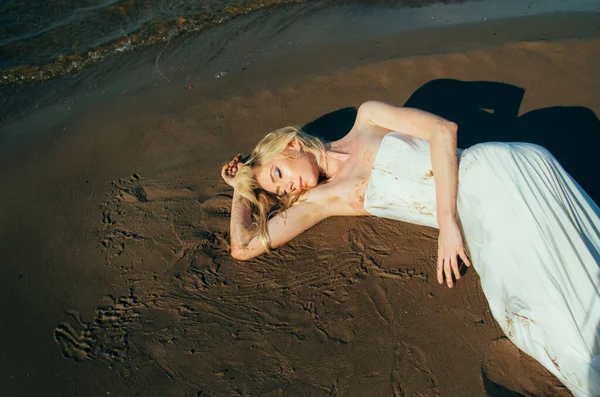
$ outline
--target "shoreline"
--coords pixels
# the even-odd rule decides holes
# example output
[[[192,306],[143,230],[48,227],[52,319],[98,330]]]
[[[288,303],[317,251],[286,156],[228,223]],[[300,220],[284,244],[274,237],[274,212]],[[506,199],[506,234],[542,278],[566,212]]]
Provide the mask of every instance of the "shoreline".
[[[265,132],[286,124],[306,124],[329,112],[355,107],[372,98],[402,105],[432,83],[448,78],[458,90],[474,81],[502,83],[523,91],[513,116],[518,120],[546,120],[561,128],[572,125],[579,141],[598,132],[600,69],[598,14],[562,13],[421,30],[376,35],[302,47],[315,36],[299,36],[302,24],[292,19],[282,33],[268,37],[291,13],[266,20],[242,19],[202,37],[188,38],[162,53],[160,70],[169,83],[155,73],[157,49],[130,55],[120,64],[115,60],[76,76],[70,85],[59,80],[26,89],[19,96],[46,92],[47,106],[0,128],[0,254],[4,261],[2,308],[9,320],[2,337],[13,342],[3,351],[3,389],[14,395],[131,395],[134,391],[149,396],[220,395],[391,395],[399,390],[426,395],[510,395],[498,385],[521,393],[566,395],[555,380],[503,340],[502,333],[491,317],[475,271],[469,271],[453,291],[437,286],[434,270],[436,232],[431,229],[374,218],[329,219],[271,255],[240,264],[228,256],[227,237],[231,191],[219,180],[218,167],[235,153],[246,150]],[[582,111],[594,118],[587,129],[577,122]],[[594,157],[574,158],[593,173]],[[286,33],[300,38],[288,47]],[[339,25],[321,24],[324,32]],[[230,69],[218,80],[213,74]],[[318,12],[304,17],[320,20]]]
[[[70,76],[19,87],[0,87],[0,98],[5,103],[0,126],[0,155],[8,154],[11,146],[10,140],[19,141],[19,137],[29,135],[39,129],[56,130],[54,138],[74,120],[95,107],[121,100],[126,103],[129,97],[137,95],[166,95],[173,101],[182,96],[181,91],[190,85],[206,93],[208,97],[235,95],[267,87],[273,87],[316,76],[333,74],[351,68],[389,60],[448,53],[457,53],[495,47],[514,42],[572,40],[582,40],[600,37],[596,21],[600,14],[570,13],[553,13],[433,28],[426,28],[385,35],[378,35],[336,44],[315,43],[300,54],[296,48],[282,47],[272,42],[289,42],[283,37],[240,52],[240,46],[247,42],[235,43],[207,63],[203,59],[210,57],[205,50],[190,56],[199,40],[203,40],[203,36],[187,38],[168,53],[165,60],[159,63],[159,57],[165,50],[148,49],[139,54],[127,54],[121,68],[117,58]],[[229,37],[231,33],[214,30],[215,37]],[[301,42],[293,44],[301,48],[307,44]],[[165,77],[161,69],[169,71],[169,77]],[[231,24],[230,28],[234,31],[240,28]],[[266,52],[261,47],[273,47]],[[220,73],[224,74],[222,78],[215,78]],[[218,40],[209,37],[211,43]]]
[[[172,39],[179,40],[189,34],[200,34],[241,16],[263,11],[271,12],[283,7],[296,6],[300,15],[315,9],[331,7],[350,7],[367,9],[374,8],[388,8],[394,16],[387,15],[389,21],[393,24],[397,23],[398,15],[407,29],[439,26],[439,20],[444,25],[460,23],[472,23],[475,19],[483,20],[515,17],[521,15],[534,15],[551,12],[592,11],[600,11],[600,7],[591,0],[578,0],[567,5],[559,0],[545,0],[525,5],[521,2],[513,0],[509,2],[495,2],[491,0],[455,0],[454,4],[439,0],[419,1],[410,1],[392,6],[368,1],[358,1],[306,3],[296,0],[266,0],[241,6],[229,5],[220,10],[205,11],[192,15],[171,15],[172,19],[148,21],[120,37],[113,36],[107,41],[84,51],[81,42],[73,53],[57,54],[57,59],[39,63],[31,60],[25,64],[11,66],[0,71],[0,85],[28,82],[41,81],[76,72],[98,63],[109,57],[155,45],[168,44]],[[5,39],[7,55],[16,52],[10,47],[18,38]],[[360,22],[371,15],[367,11],[358,19],[350,15],[352,22]],[[378,19],[385,19],[386,15],[379,15]],[[11,64],[9,60],[5,60],[5,64]],[[49,43],[55,47],[58,43]],[[121,11],[126,15],[125,8]]]

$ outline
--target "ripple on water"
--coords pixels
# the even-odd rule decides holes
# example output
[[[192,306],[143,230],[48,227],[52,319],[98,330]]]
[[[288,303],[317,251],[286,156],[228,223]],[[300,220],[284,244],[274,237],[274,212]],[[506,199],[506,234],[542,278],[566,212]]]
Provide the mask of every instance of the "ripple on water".
[[[0,84],[38,81],[74,72],[114,54],[130,51],[137,47],[163,43],[178,35],[202,31],[221,24],[235,17],[269,7],[320,0],[210,0],[201,2],[194,0],[180,0],[169,2],[157,0],[144,1],[138,0],[67,0],[51,7],[29,0],[16,3],[0,4]]]

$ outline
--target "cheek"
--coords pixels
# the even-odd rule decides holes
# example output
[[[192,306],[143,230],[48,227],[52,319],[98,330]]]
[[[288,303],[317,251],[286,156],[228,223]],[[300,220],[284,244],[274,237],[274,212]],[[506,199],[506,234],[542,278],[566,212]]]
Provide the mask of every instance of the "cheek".
[[[285,177],[294,179],[301,175],[305,172],[305,166],[304,162],[299,159],[291,159],[282,165],[282,172]]]
[[[302,177],[306,182],[313,182],[315,185],[318,180],[319,171],[317,166],[306,157],[302,157],[296,159],[290,160],[284,164],[281,164],[281,168],[283,179],[287,181],[291,180],[295,181],[298,177]]]
[[[313,187],[317,185],[319,180],[319,169],[317,165],[311,162],[309,168],[308,166],[308,170],[310,177],[311,178],[307,179],[307,183],[309,183]]]

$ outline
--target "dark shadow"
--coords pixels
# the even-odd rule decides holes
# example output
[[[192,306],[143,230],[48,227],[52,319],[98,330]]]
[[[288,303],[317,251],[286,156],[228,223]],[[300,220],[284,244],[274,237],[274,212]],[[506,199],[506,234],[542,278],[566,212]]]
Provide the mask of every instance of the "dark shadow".
[[[352,107],[347,107],[326,114],[310,122],[302,127],[303,131],[309,134],[320,138],[325,141],[329,142],[337,140],[342,138],[350,131],[354,124],[357,113],[357,109]]]
[[[597,161],[600,145],[600,121],[592,110],[584,107],[551,107],[531,111],[520,116],[518,115],[525,89],[504,83],[481,81],[469,82],[447,79],[439,79],[427,83],[414,92],[403,106],[418,108],[441,116],[457,123],[459,127],[458,147],[467,148],[477,143],[494,141],[507,142],[526,142],[538,144],[549,150],[569,173],[596,202],[600,202],[600,186],[596,172],[598,168]]]
[[[485,391],[488,396],[493,397],[524,397],[523,395],[517,392],[508,389],[502,386],[491,381],[483,371],[482,373],[482,377]]]

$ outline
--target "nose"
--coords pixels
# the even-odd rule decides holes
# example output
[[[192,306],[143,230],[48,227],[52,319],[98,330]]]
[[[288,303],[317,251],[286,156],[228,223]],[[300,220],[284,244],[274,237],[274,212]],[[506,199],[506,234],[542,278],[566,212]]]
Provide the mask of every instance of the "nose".
[[[295,189],[293,181],[290,181],[287,185],[285,190],[288,194],[294,191],[295,191]]]

